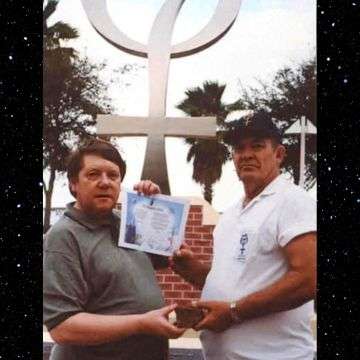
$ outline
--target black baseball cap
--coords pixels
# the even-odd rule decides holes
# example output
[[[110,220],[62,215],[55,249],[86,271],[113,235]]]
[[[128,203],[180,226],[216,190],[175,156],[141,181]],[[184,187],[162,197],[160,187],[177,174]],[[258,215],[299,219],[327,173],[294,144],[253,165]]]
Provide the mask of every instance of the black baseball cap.
[[[277,127],[273,121],[271,115],[267,112],[263,111],[259,111],[249,115],[247,115],[236,120],[232,121],[227,124],[228,129],[224,137],[224,141],[228,144],[233,146],[237,144],[241,139],[252,136],[260,138],[270,138],[274,140],[280,144],[282,139],[282,134],[281,130]]]

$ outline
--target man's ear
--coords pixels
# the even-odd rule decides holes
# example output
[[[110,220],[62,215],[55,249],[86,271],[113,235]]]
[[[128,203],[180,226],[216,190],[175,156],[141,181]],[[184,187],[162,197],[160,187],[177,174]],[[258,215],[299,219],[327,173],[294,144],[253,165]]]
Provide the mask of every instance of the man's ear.
[[[276,149],[276,157],[279,162],[279,166],[283,162],[286,155],[286,148],[282,145],[278,145]]]
[[[72,181],[69,181],[69,189],[70,193],[74,196],[75,199],[76,197],[76,189],[77,187],[76,184],[77,186],[76,182]]]

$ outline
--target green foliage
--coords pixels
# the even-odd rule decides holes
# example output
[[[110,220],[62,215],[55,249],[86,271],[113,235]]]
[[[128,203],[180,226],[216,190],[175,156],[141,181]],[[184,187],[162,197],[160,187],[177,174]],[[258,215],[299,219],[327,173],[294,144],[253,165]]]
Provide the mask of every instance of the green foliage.
[[[204,198],[210,203],[212,202],[213,192],[213,185],[221,178],[223,165],[230,159],[230,153],[226,145],[223,145],[219,134],[216,139],[200,139],[188,138],[184,141],[191,145],[187,157],[187,162],[193,161],[193,173],[192,177],[194,181],[202,185]],[[229,112],[228,106],[222,102],[222,98],[226,85],[221,85],[215,81],[205,81],[202,87],[196,87],[185,91],[186,98],[176,107],[188,115],[193,116],[216,116],[218,127],[223,128],[225,119]]]
[[[279,70],[275,75],[272,81],[267,83],[259,81],[259,87],[251,87],[247,89],[242,88],[240,98],[235,104],[237,106],[242,106],[248,109],[257,110],[264,110],[271,113],[274,120],[284,132],[295,122],[304,116],[315,125],[317,124],[316,109],[316,63],[315,59],[310,59],[293,68],[285,67]],[[296,183],[298,183],[299,179],[300,145],[300,135],[286,135],[287,155],[283,165],[284,170],[288,171],[293,176]],[[310,188],[316,180],[316,136],[310,135],[306,135],[306,152],[305,161],[306,165],[305,184],[305,188]]]
[[[63,46],[67,41],[78,37],[78,32],[70,26],[62,22],[58,22],[51,26],[47,25],[48,19],[55,12],[58,1],[49,0],[45,5],[43,14],[44,40],[43,79],[43,167],[49,171],[50,177],[48,182],[43,181],[46,201],[45,207],[44,232],[49,226],[52,193],[57,173],[65,171],[66,159],[76,143],[92,134],[92,129],[95,124],[95,116],[99,113],[106,113],[110,112],[109,100],[106,95],[106,84],[100,80],[98,75],[105,65],[91,63],[88,58],[79,56],[73,48]]]
[[[69,25],[65,23],[60,21],[51,26],[48,26],[48,21],[50,17],[55,11],[59,2],[58,0],[50,0],[46,2],[43,0],[43,6],[45,6],[43,12],[43,47],[44,51],[48,51],[49,49],[56,48],[61,46],[60,41],[66,41],[78,38],[79,35],[77,30]]]
[[[228,113],[226,106],[221,100],[225,89],[227,85],[220,85],[215,81],[205,81],[202,88],[200,87],[196,87],[185,91],[185,95],[187,96],[181,103],[177,105],[177,108],[183,111],[187,114],[194,117],[203,116],[216,116],[218,125],[222,125]]]
[[[46,22],[48,18],[55,10],[58,2],[49,0],[44,10],[44,26],[45,30],[43,43],[47,45],[44,50],[43,86],[44,125],[43,129],[44,141],[44,166],[60,172],[64,170],[65,159],[77,138],[89,135],[91,127],[95,124],[95,116],[99,113],[106,113],[110,111],[109,100],[105,95],[106,85],[99,78],[98,73],[104,68],[104,64],[92,64],[87,57],[80,58],[73,48],[61,46],[61,41],[65,41],[78,37],[77,31],[63,22],[58,22],[48,28]]]
[[[108,99],[105,95],[106,86],[98,77],[98,73],[104,65],[91,64],[87,58],[81,58],[75,57],[68,65],[67,61],[62,61],[63,49],[56,49],[49,54],[44,60],[44,76],[43,80],[44,92],[43,96],[44,110],[43,141],[44,159],[44,167],[50,167],[60,172],[65,170],[65,160],[74,145],[78,140],[91,134],[91,127],[95,125],[95,118],[98,113],[108,113],[110,110]]]
[[[202,185],[203,185],[204,198],[210,203],[212,202],[213,190],[213,185],[221,178],[223,165],[230,159],[230,153],[226,145],[217,140],[196,140],[191,147],[187,155],[187,161],[189,162],[193,160],[193,176],[194,181]]]

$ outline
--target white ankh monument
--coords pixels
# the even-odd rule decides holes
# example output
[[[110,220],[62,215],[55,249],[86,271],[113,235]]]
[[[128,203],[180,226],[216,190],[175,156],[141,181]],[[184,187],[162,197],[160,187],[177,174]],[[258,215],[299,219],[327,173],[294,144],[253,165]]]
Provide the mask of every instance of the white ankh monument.
[[[106,0],[82,0],[85,11],[92,25],[99,34],[112,45],[123,51],[138,56],[148,58],[149,86],[149,114],[148,118],[113,115],[97,115],[97,134],[105,136],[148,136],[145,159],[141,179],[150,179],[160,185],[163,194],[170,194],[165,153],[165,136],[182,137],[211,138],[216,136],[216,117],[204,117],[198,118],[192,117],[176,118],[166,117],[166,99],[170,59],[188,56],[206,49],[223,37],[234,23],[240,8],[241,0],[219,0],[214,14],[206,26],[190,39],[172,46],[171,42],[175,21],[185,0],[167,0],[163,5],[158,13],[151,29],[147,45],[134,41],[116,27],[109,14],[106,4]]]

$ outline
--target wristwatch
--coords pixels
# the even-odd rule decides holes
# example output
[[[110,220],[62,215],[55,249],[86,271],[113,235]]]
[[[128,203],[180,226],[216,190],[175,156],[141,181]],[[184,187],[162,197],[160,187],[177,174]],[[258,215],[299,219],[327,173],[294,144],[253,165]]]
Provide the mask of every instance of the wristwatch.
[[[237,309],[237,305],[236,301],[232,301],[231,303],[230,301],[230,314],[231,318],[235,324],[241,322],[241,319],[238,313]]]

